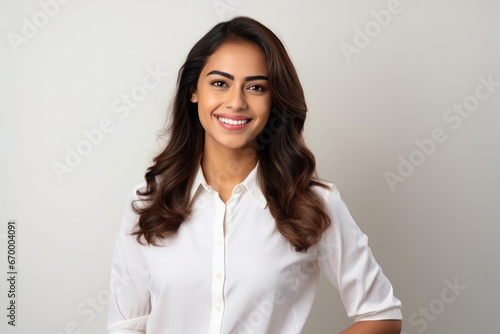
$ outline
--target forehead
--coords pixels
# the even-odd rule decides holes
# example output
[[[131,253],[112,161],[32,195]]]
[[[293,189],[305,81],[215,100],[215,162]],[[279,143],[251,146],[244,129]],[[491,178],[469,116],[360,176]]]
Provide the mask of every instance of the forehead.
[[[236,78],[239,74],[243,76],[250,75],[267,75],[267,64],[265,56],[259,46],[253,43],[244,41],[230,41],[232,42],[227,42],[218,47],[216,51],[209,57],[205,66],[202,71],[202,73],[207,73],[213,70],[218,70],[233,74]]]

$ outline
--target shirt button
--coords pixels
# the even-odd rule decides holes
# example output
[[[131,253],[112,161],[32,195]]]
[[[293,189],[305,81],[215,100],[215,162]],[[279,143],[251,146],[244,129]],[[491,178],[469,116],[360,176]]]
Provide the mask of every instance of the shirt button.
[[[234,190],[235,193],[240,193],[242,191],[242,187],[241,185],[237,185]]]
[[[216,276],[218,279],[222,278],[222,274],[220,272],[216,274]]]
[[[217,305],[216,308],[217,311],[221,311],[222,308],[221,305]]]
[[[222,240],[218,240],[220,241],[217,241],[217,245],[220,246],[222,245]]]

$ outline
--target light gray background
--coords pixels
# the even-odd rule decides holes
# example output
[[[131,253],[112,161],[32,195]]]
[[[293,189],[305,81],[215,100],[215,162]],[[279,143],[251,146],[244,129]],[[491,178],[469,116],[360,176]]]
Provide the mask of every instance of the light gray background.
[[[343,43],[354,44],[355,27],[377,29],[371,11],[387,10],[388,1],[265,1],[261,0],[179,1],[74,1],[59,5],[58,11],[44,23],[40,1],[1,0],[0,5],[0,169],[1,268],[6,273],[6,220],[18,220],[18,327],[6,326],[6,279],[0,281],[1,333],[74,333],[68,329],[75,325],[84,333],[103,333],[107,314],[107,293],[112,253],[127,194],[139,182],[160,144],[156,138],[175,87],[176,74],[192,45],[217,22],[238,15],[247,15],[262,21],[284,40],[304,87],[309,109],[305,137],[316,157],[320,176],[335,183],[358,224],[367,235],[373,252],[393,284],[396,295],[403,303],[405,333],[498,333],[499,261],[499,200],[500,86],[454,129],[443,117],[448,109],[471,99],[481,76],[500,83],[500,7],[498,1],[460,0],[400,0],[400,13],[392,15],[390,23],[373,33],[369,44],[347,61],[339,46]],[[304,333],[336,333],[350,324],[335,290],[323,278]],[[86,138],[81,131],[95,129],[103,119],[109,119],[114,127],[74,169],[59,180],[51,165],[55,162],[64,164],[68,146],[74,150]],[[433,152],[421,159],[411,175],[391,189],[383,173],[398,173],[399,157],[419,159],[416,140],[428,139],[435,128],[441,128],[447,140],[436,145]],[[170,73],[125,117],[113,112],[113,104],[123,94],[139,91],[148,68]],[[14,34],[22,36],[22,28],[36,16],[42,26],[16,50],[8,38]],[[456,281],[463,288],[455,293],[446,286]],[[224,13],[213,6],[226,4]],[[428,316],[418,315],[427,308]]]

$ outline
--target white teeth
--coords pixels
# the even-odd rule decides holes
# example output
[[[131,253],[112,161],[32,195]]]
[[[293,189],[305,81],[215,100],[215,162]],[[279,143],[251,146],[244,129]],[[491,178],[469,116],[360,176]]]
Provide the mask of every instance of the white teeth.
[[[250,121],[249,119],[243,120],[234,121],[234,120],[224,118],[216,116],[219,120],[227,124],[235,125],[239,125],[248,123]]]

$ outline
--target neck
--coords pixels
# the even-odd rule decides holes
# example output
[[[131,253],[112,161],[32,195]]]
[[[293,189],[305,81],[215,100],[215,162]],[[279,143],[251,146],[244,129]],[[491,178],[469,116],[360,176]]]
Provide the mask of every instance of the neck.
[[[211,142],[211,138],[206,138],[201,162],[201,166],[207,183],[218,192],[232,191],[235,185],[243,181],[255,167],[258,161],[257,151],[252,145],[248,145],[244,148],[234,149],[222,147]]]

